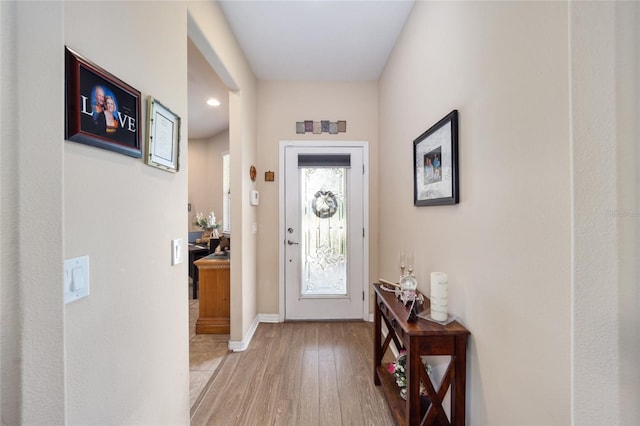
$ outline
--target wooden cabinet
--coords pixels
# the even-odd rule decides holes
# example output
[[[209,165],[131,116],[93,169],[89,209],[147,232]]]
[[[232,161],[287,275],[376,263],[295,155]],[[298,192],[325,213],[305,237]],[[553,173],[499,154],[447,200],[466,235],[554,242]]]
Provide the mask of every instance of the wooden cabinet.
[[[410,311],[393,294],[382,290],[379,284],[373,284],[376,297],[374,320],[374,383],[381,386],[398,425],[464,425],[465,421],[466,345],[469,332],[456,321],[445,326],[419,318],[417,322],[406,322]],[[392,341],[398,350],[407,350],[407,396],[406,401],[402,399],[394,378],[382,361],[384,355]],[[421,357],[427,355],[450,355],[450,361],[439,387],[435,389],[429,377],[422,367]],[[450,420],[445,413],[442,402],[450,387]],[[420,396],[420,380],[425,385],[427,396]],[[383,342],[382,329],[383,321],[389,331]],[[424,308],[429,308],[429,300],[425,297]]]
[[[221,259],[211,258],[208,256],[193,262],[198,269],[199,285],[199,316],[196,322],[196,334],[230,334],[230,264],[229,259]]]

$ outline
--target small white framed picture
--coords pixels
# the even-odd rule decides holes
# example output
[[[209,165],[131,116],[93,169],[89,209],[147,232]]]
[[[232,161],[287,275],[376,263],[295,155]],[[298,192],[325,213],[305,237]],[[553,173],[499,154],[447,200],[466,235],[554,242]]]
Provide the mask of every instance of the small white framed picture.
[[[174,113],[153,97],[149,96],[147,102],[147,135],[145,157],[145,163],[151,166],[175,173],[179,170],[179,150],[180,128],[180,117]]]

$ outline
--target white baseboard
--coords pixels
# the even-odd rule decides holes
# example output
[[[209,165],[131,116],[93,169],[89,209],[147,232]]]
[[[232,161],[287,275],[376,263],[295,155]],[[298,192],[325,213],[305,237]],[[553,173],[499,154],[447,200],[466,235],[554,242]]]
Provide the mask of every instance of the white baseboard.
[[[229,350],[236,352],[244,351],[247,349],[259,323],[258,316],[256,316],[253,321],[247,333],[244,337],[242,341],[229,341]]]
[[[278,323],[280,322],[279,315],[280,314],[258,314],[258,319],[260,323]]]
[[[242,341],[229,341],[228,347],[230,351],[238,352],[245,351],[248,347],[259,324],[260,323],[276,323],[280,322],[278,314],[257,314],[252,323],[246,335]]]
[[[368,321],[370,322],[374,322],[374,315],[375,314],[371,313],[370,312]]]

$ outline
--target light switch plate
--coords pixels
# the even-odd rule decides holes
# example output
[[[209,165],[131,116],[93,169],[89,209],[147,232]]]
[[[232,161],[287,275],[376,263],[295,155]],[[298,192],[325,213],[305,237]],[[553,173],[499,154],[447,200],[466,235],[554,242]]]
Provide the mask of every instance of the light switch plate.
[[[65,304],[69,303],[89,295],[89,257],[87,256],[75,257],[77,258],[66,259],[64,262],[64,287],[63,291]]]
[[[180,238],[181,239],[176,239],[172,240],[171,244],[172,254],[171,261],[173,266],[174,265],[180,264],[183,260],[183,251],[182,244],[183,240]]]

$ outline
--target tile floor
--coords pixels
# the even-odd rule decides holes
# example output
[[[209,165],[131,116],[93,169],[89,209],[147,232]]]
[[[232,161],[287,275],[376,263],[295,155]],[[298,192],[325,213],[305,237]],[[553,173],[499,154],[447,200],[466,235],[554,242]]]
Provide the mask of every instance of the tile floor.
[[[228,352],[228,348],[229,334],[195,334],[195,326],[198,316],[198,300],[189,299],[189,332],[190,346],[189,350],[190,368],[190,403],[192,412],[200,400],[204,391],[214,375],[218,366]],[[192,292],[190,287],[190,296],[191,298]]]

